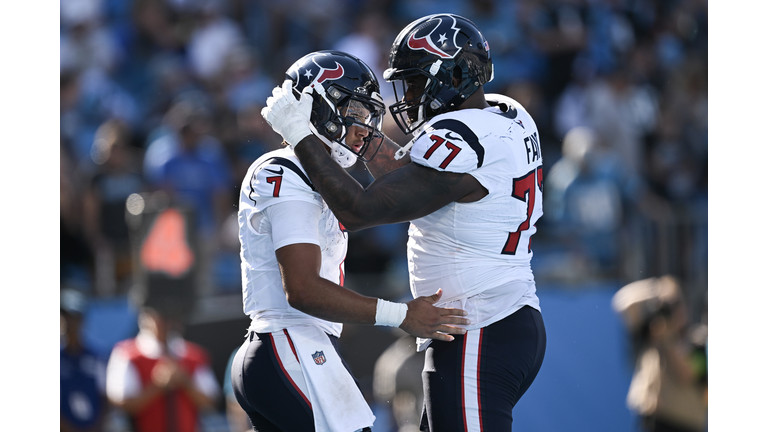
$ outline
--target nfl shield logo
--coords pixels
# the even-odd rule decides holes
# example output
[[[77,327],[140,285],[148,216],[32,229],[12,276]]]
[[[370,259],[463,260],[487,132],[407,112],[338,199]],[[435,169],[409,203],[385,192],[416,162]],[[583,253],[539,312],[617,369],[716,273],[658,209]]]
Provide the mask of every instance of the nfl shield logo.
[[[317,365],[321,365],[325,363],[326,361],[323,351],[318,351],[311,355]]]

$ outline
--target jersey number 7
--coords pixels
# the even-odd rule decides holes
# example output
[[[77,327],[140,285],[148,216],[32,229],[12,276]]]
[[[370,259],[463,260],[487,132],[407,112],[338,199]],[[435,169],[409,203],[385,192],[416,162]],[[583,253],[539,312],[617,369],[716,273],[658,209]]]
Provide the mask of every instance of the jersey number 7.
[[[543,179],[543,171],[542,167],[538,167],[525,175],[513,180],[512,198],[513,197],[527,203],[527,216],[524,222],[520,224],[517,231],[509,233],[507,241],[500,254],[515,255],[520,241],[521,235],[530,229],[530,221],[535,205],[537,197],[541,198]],[[531,253],[531,238],[529,233],[528,240],[527,253]]]
[[[274,184],[273,195],[273,197],[278,197],[279,195],[282,180],[282,176],[275,176],[273,177],[267,177],[266,179],[267,183]]]

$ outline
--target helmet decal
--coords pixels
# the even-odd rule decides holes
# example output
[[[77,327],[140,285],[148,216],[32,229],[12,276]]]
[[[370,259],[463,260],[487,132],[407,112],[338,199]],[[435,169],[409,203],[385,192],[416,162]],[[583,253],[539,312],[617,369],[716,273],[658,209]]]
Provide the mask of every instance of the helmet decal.
[[[300,68],[296,67],[294,74],[296,78],[292,86],[297,89],[308,85],[314,88],[318,85],[330,80],[336,80],[343,77],[345,73],[343,66],[338,62],[334,62],[336,66],[332,69],[326,68],[317,63],[317,59],[312,59],[311,63]],[[292,71],[289,68],[289,73]]]
[[[407,46],[413,50],[424,50],[443,58],[453,58],[462,49],[456,45],[455,38],[460,29],[455,26],[456,22],[455,18],[447,16],[431,18],[427,23],[431,22],[436,20],[437,25],[427,34],[422,36],[417,37],[416,35],[419,31],[412,33],[407,42]],[[448,54],[439,47],[445,44],[446,42],[450,42],[449,47],[451,51],[456,50],[453,54]],[[449,21],[443,18],[451,18]],[[420,30],[422,30],[429,27],[425,27]]]
[[[344,70],[341,64],[335,61],[336,65],[335,69],[327,69],[320,66],[320,71],[313,85],[317,84],[321,84],[327,80],[336,80],[344,76]]]

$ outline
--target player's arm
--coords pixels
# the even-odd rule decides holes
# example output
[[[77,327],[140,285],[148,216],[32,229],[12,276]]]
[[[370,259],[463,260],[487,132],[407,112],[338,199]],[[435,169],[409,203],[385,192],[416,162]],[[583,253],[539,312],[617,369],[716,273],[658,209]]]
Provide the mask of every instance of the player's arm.
[[[365,189],[352,177],[330,158],[326,151],[323,143],[313,135],[309,135],[300,141],[294,150],[314,185],[337,217],[348,230],[353,231],[377,225],[404,222],[425,216],[454,201],[464,201],[469,197],[484,193],[485,189],[475,178],[468,174],[439,171],[410,162],[378,178]]]
[[[329,321],[356,324],[376,325],[377,305],[378,299],[362,295],[338,285],[320,276],[321,254],[319,246],[307,243],[298,243],[279,248],[276,252],[287,300],[291,306],[303,312]],[[450,334],[463,334],[466,330],[452,325],[465,325],[470,322],[462,317],[466,312],[458,309],[436,307],[432,305],[443,295],[439,292],[434,295],[426,297],[419,297],[407,303],[407,314],[399,327],[413,336],[448,341],[454,340]]]
[[[113,404],[121,408],[131,415],[136,414],[158,397],[165,393],[179,388],[184,390],[198,409],[206,409],[214,407],[215,399],[198,388],[193,379],[181,367],[176,360],[166,357],[162,357],[153,368],[150,381],[146,384],[126,395],[124,390],[116,390],[124,394],[110,398]],[[132,365],[125,363],[126,369],[123,373],[127,379],[134,380],[138,379]]]
[[[186,392],[190,399],[197,408],[201,410],[206,410],[214,408],[217,400],[218,392],[217,394],[218,387],[215,376],[209,366],[205,365],[199,366],[191,376],[177,363],[175,362],[171,379],[171,386],[174,388],[181,388]]]
[[[206,410],[214,408],[215,399],[210,397],[206,394],[201,391],[193,384],[189,378],[187,378],[186,382],[182,384],[182,387],[190,398],[196,407],[201,410]]]
[[[372,159],[365,164],[372,176],[376,178],[405,165],[410,162],[410,157],[407,153],[399,160],[395,159],[395,154],[401,147],[390,139],[389,137],[382,135],[383,139],[382,143],[378,151]]]
[[[157,397],[163,394],[164,390],[150,383],[140,394],[134,397],[128,398],[118,401],[113,401],[114,405],[122,409],[127,413],[131,415],[135,415]]]
[[[320,207],[314,203],[293,200],[280,202],[267,207],[263,212],[269,223],[274,244],[276,258],[281,272],[283,287],[288,302],[292,307],[311,315],[334,322],[358,324],[372,324],[398,326],[414,336],[451,340],[450,336],[434,332],[462,334],[464,330],[451,326],[457,324],[467,324],[464,311],[450,308],[437,308],[432,305],[440,299],[440,294],[413,300],[406,305],[386,302],[376,298],[364,296],[343,287],[321,276],[322,254],[319,243],[318,221],[320,217]]]
[[[292,92],[290,80],[286,80],[281,87],[276,88],[261,113],[268,122],[293,148],[314,185],[337,217],[347,229],[352,231],[383,224],[404,222],[422,217],[454,201],[465,202],[477,200],[488,192],[472,175],[439,171],[410,162],[381,176],[365,189],[345,171],[331,159],[324,144],[310,131],[309,124],[312,102],[311,87],[305,88],[298,101]],[[386,148],[394,148],[389,143]]]
[[[157,384],[152,380],[145,385],[141,385],[141,381],[135,367],[121,348],[117,347],[112,352],[108,363],[107,372],[106,390],[109,401],[115,406],[123,410],[130,415],[135,415],[155,399],[163,394],[165,390],[162,386]]]

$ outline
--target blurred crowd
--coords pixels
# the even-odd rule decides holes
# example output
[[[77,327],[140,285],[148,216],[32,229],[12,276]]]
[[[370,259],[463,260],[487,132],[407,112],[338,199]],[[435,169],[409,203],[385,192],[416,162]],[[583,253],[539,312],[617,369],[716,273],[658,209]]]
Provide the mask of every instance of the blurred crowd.
[[[240,276],[236,213],[238,187],[249,164],[264,152],[277,148],[281,141],[259,114],[273,87],[282,82],[286,68],[304,54],[321,49],[339,49],[360,57],[378,74],[386,104],[393,102],[391,86],[383,80],[389,49],[398,32],[412,20],[431,13],[452,12],[469,18],[483,30],[491,49],[496,76],[485,92],[506,94],[522,103],[537,121],[544,158],[545,190],[544,214],[534,241],[533,269],[541,285],[606,280],[627,283],[641,278],[671,274],[677,277],[696,319],[706,301],[708,104],[707,97],[707,0],[284,0],[60,0],[60,264],[62,284],[99,298],[121,295],[131,290],[136,269],[131,253],[131,227],[126,221],[126,205],[134,195],[162,191],[194,212],[201,257],[202,294],[240,293]],[[397,285],[390,297],[407,294],[405,247],[407,223],[351,233],[347,272]],[[383,130],[396,141],[404,144],[405,138],[388,115]],[[372,180],[360,163],[350,171],[364,185]]]
[[[706,262],[707,143],[707,2],[703,0],[535,0],[501,1],[297,0],[276,2],[233,0],[62,0],[60,35],[61,278],[101,296],[124,292],[132,274],[124,203],[131,194],[164,189],[197,210],[198,228],[206,246],[210,292],[240,290],[234,216],[237,190],[245,169],[257,156],[281,143],[261,117],[259,110],[292,61],[313,50],[340,49],[361,57],[378,73],[385,98],[391,103],[392,87],[381,78],[392,40],[404,25],[425,14],[447,11],[469,17],[483,30],[490,43],[496,75],[486,91],[508,94],[528,108],[538,123],[544,153],[546,192],[545,215],[540,223],[534,268],[541,279],[582,280],[593,276],[625,280],[656,273],[696,274]],[[351,237],[349,272],[366,273],[402,271],[404,225],[371,230]],[[384,130],[396,140],[405,140],[388,115]],[[364,184],[371,178],[360,165],[351,172]]]

